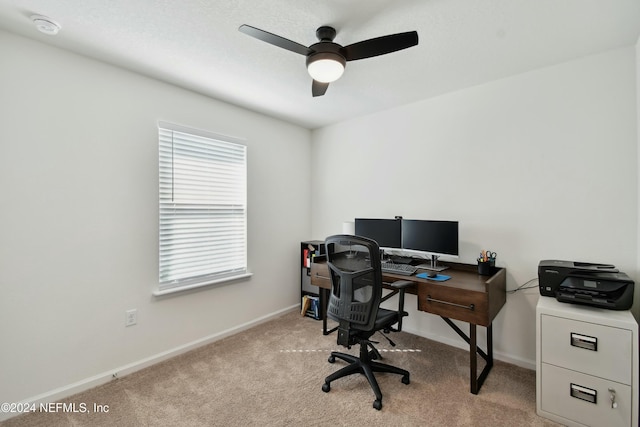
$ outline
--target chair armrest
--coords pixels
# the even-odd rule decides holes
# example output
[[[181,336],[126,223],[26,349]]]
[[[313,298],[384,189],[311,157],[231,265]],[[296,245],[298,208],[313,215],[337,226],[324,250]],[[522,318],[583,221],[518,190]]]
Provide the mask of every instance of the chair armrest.
[[[406,288],[415,284],[414,282],[407,280],[397,280],[389,285],[394,288],[393,293],[399,293],[398,316],[398,326],[396,331],[402,331],[402,318],[408,315],[408,313],[404,311],[404,302],[405,292]]]
[[[400,290],[403,290],[409,286],[413,285],[416,283],[411,281],[405,280],[400,280],[393,282],[389,285]]]

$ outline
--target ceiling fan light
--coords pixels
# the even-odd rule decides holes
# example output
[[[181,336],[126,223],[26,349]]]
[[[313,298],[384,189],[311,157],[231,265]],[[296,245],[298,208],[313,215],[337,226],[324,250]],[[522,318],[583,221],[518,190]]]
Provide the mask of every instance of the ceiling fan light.
[[[310,75],[316,81],[324,83],[330,83],[340,78],[344,71],[346,62],[342,56],[330,53],[320,53],[309,57],[307,64],[307,68]]]

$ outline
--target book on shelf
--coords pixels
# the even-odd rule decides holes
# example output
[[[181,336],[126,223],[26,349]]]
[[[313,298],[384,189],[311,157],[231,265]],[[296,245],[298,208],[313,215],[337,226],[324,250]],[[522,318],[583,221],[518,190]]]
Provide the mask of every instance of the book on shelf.
[[[319,298],[320,297],[308,295],[304,295],[302,299],[301,315],[311,317],[317,320],[320,319]]]
[[[310,298],[306,295],[305,294],[302,298],[302,304],[301,313],[299,313],[303,316],[305,315],[311,304],[311,302]]]

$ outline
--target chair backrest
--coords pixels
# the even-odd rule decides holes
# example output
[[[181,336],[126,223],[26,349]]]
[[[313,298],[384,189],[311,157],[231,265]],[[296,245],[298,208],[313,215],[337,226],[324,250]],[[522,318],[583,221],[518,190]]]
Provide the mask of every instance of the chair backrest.
[[[336,235],[328,237],[325,241],[327,259],[332,285],[327,311],[327,316],[339,323],[338,330],[338,345],[350,345],[350,330],[375,332],[374,327],[382,295],[382,278],[379,248],[375,241],[364,237],[348,235]]]

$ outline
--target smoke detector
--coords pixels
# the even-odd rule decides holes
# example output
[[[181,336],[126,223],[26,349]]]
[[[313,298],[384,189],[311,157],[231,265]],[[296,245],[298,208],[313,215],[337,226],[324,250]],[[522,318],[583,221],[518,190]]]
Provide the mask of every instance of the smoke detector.
[[[34,23],[39,31],[45,34],[50,35],[56,35],[62,27],[59,24],[50,18],[40,15],[32,15],[31,18]]]

